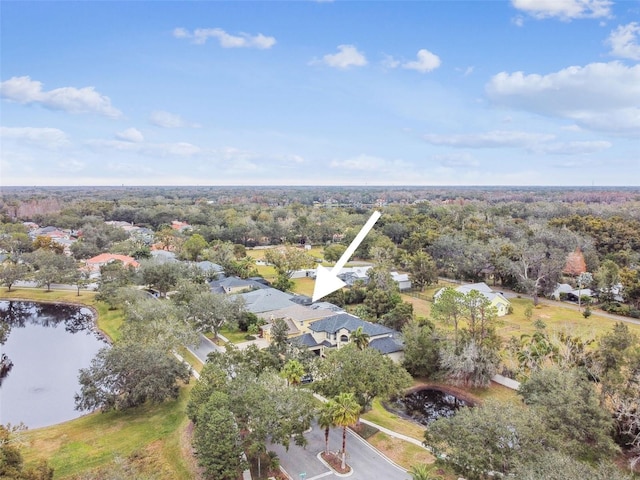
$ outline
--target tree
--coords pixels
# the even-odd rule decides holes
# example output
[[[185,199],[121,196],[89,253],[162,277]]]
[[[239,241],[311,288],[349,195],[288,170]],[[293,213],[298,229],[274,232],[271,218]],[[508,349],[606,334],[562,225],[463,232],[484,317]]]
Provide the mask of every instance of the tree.
[[[381,323],[384,325],[395,330],[400,331],[409,323],[413,320],[413,304],[406,302],[400,302],[389,312],[382,316]]]
[[[337,426],[342,427],[343,431],[342,435],[341,464],[343,471],[346,467],[346,428],[356,423],[359,417],[361,409],[360,405],[356,400],[353,393],[341,393],[330,400],[331,405],[330,409],[332,413],[333,423]]]
[[[550,480],[632,480],[631,476],[623,473],[620,468],[615,465],[607,463],[601,463],[594,467],[590,464],[579,461],[564,453],[549,451],[544,455],[544,462],[539,459],[535,459],[523,464],[518,465],[515,470],[515,477],[519,480],[537,480],[541,479]]]
[[[385,398],[396,395],[413,383],[411,377],[405,369],[380,353],[377,349],[369,348],[360,351],[351,343],[339,349],[334,349],[330,351],[324,361],[320,363],[318,370],[318,380],[313,383],[313,389],[326,397],[332,397],[344,392],[352,392],[364,411],[369,407],[373,398],[378,396]]]
[[[406,325],[403,330],[404,352],[403,366],[412,376],[424,377],[428,378],[434,376],[439,370],[439,352],[442,340],[432,324],[420,325],[416,322]]]
[[[562,449],[576,458],[588,461],[601,460],[609,457],[617,451],[611,436],[613,426],[610,414],[600,406],[598,396],[592,383],[587,380],[584,375],[577,370],[562,371],[556,367],[552,367],[533,372],[528,380],[520,386],[519,393],[526,404],[534,407],[539,418],[548,431],[554,432],[560,437]]]
[[[143,299],[139,299],[125,306],[125,321],[121,328],[122,337],[120,343],[142,346],[152,346],[168,354],[179,347],[187,345],[193,345],[198,341],[198,337],[191,325],[185,321],[181,310],[169,301],[161,301],[148,297]]]
[[[96,299],[107,303],[111,309],[115,309],[121,305],[121,300],[120,290],[132,284],[134,272],[132,268],[127,267],[120,261],[114,261],[100,267],[100,278],[98,281],[98,292]]]
[[[78,268],[71,274],[69,280],[76,286],[77,292],[77,296],[80,296],[80,290],[86,288],[91,283],[90,274],[86,269]]]
[[[325,454],[328,453],[328,446],[330,430],[331,427],[335,426],[333,415],[333,405],[330,401],[324,403],[320,409],[317,421],[320,428],[324,430],[325,444],[325,448],[324,450]]]
[[[495,329],[494,324],[497,317],[497,312],[496,308],[492,306],[490,300],[479,291],[474,289],[463,295],[464,306],[462,311],[467,321],[467,327],[464,332],[468,338],[480,345],[490,345],[495,338]]]
[[[586,287],[590,286],[593,281],[593,277],[591,273],[587,272],[583,272],[578,275],[576,280],[578,288],[578,303],[579,311],[581,308],[581,290]]]
[[[244,305],[244,300],[240,297],[229,297],[223,294],[217,294],[209,291],[196,293],[186,306],[187,318],[197,332],[207,333],[211,330],[216,338],[220,330],[225,325],[237,325],[245,310]]]
[[[410,275],[412,285],[423,291],[425,287],[437,282],[438,278],[437,266],[432,257],[427,253],[420,251],[410,255],[407,259],[407,269]]]
[[[306,268],[311,268],[315,263],[314,259],[303,250],[299,248],[291,246],[286,246],[279,248],[267,249],[265,252],[265,260],[274,267],[278,275],[290,279],[294,272]]]
[[[232,412],[225,405],[221,405],[219,397],[213,396],[204,405],[198,415],[194,432],[194,445],[199,464],[203,467],[208,478],[215,480],[236,480],[247,466],[240,440],[240,433]]]
[[[27,276],[29,270],[27,265],[23,263],[6,262],[0,265],[0,284],[5,285],[8,289],[10,292],[12,287],[17,281],[25,280]]]
[[[286,362],[281,371],[281,376],[287,380],[288,385],[298,385],[305,374],[305,370],[303,365],[296,359],[291,359]]]
[[[334,263],[338,261],[342,255],[346,250],[347,246],[340,244],[332,244],[325,247],[323,252],[324,258],[327,262]]]
[[[169,399],[177,398],[179,392],[178,381],[189,382],[189,368],[156,345],[141,345],[130,343],[128,344],[119,344],[101,349],[91,362],[90,367],[80,370],[79,381],[81,388],[80,393],[75,395],[76,410],[91,410],[100,409],[104,411],[115,409],[125,409],[141,405],[146,402],[159,403]]]
[[[553,290],[558,282],[563,265],[564,252],[554,245],[547,245],[553,237],[550,232],[541,231],[534,234],[524,243],[518,244],[517,260],[512,263],[513,272],[517,279],[520,287],[523,291],[533,297],[534,307],[538,304],[539,295]]]
[[[363,330],[362,326],[358,326],[356,329],[351,332],[349,338],[351,342],[355,345],[358,350],[362,350],[366,348],[369,344],[369,335],[365,332]]]
[[[288,343],[288,332],[289,328],[286,322],[283,318],[277,318],[272,322],[271,333],[271,345],[277,354],[282,354],[286,351]]]
[[[35,467],[25,468],[23,458],[18,445],[20,441],[21,432],[27,428],[22,424],[16,426],[6,425],[0,425],[0,478],[10,480],[52,480],[54,471],[45,460],[40,460]]]
[[[71,258],[63,254],[55,253],[55,251],[46,249],[41,249],[29,254],[25,254],[25,260],[30,263],[34,270],[34,278],[39,286],[45,286],[49,292],[52,283],[64,283],[75,270],[76,266],[75,261]]]
[[[374,318],[378,319],[391,311],[402,301],[398,291],[398,287],[387,269],[383,267],[373,267],[367,271],[369,281],[366,287],[366,291],[364,301],[364,305]]]
[[[458,347],[458,333],[459,323],[465,313],[463,300],[464,294],[450,287],[446,287],[438,293],[433,305],[431,312],[432,317],[437,321],[441,321],[447,324],[452,324],[454,327],[454,346],[457,351]]]
[[[181,252],[181,256],[187,260],[196,261],[199,259],[202,252],[207,247],[207,243],[203,236],[197,233],[195,233],[188,238],[182,245]]]
[[[613,301],[615,298],[615,288],[620,282],[620,270],[617,264],[611,260],[605,260],[600,266],[600,267],[596,273],[595,277],[600,293],[600,300],[605,303]]]
[[[161,296],[166,296],[167,293],[178,285],[180,279],[189,278],[195,273],[190,267],[180,262],[166,262],[162,263],[153,261],[146,261],[141,264],[141,272],[143,283],[159,291]]]
[[[476,340],[472,339],[457,350],[453,347],[445,347],[440,350],[440,368],[445,371],[448,377],[453,383],[467,386],[480,387],[487,387],[490,383],[492,378],[497,372],[500,359],[495,348],[478,343]]]
[[[425,433],[425,445],[432,448],[435,455],[440,456],[458,472],[471,480],[484,478],[489,471],[507,475],[515,470],[516,465],[532,460],[536,461],[557,443],[549,432],[544,432],[536,412],[511,403],[506,403],[490,400],[476,407],[460,409],[453,417],[439,419],[432,423]]]

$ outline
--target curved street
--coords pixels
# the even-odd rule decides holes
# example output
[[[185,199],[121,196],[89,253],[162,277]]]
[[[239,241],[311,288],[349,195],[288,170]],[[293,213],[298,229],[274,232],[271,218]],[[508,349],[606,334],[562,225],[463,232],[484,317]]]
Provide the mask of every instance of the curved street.
[[[320,428],[314,423],[311,431],[305,435],[308,441],[307,446],[303,448],[292,444],[288,450],[279,445],[272,444],[267,448],[277,453],[282,467],[289,475],[293,479],[315,480],[320,478],[329,479],[345,478],[345,475],[339,475],[319,459],[319,453],[323,452],[325,447],[324,430]],[[363,439],[347,428],[347,462],[352,468],[352,472],[346,477],[352,480],[369,480],[374,479],[397,480],[407,480],[411,477],[406,471],[388,460]],[[333,428],[330,430],[329,451],[337,451],[341,448],[342,428]]]

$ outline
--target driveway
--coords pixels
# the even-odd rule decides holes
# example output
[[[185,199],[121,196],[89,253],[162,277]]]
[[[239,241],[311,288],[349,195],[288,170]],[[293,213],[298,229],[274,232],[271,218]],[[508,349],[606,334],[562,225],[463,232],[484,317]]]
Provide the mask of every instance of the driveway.
[[[303,448],[292,444],[288,451],[280,445],[271,445],[267,448],[276,452],[285,471],[295,480],[336,479],[345,477],[336,473],[318,459],[318,454],[325,449],[324,432],[314,423],[312,430],[305,435],[308,441],[307,447]],[[346,446],[347,454],[347,462],[352,468],[352,473],[347,477],[352,480],[369,480],[374,479],[397,480],[410,480],[410,475],[381,455],[359,436],[348,429]],[[332,451],[336,451],[341,448],[342,428],[331,428],[328,448]]]
[[[206,362],[208,354],[213,351],[224,352],[225,350],[221,347],[218,346],[206,337],[200,333],[199,338],[199,342],[197,345],[189,346],[188,350],[200,360],[204,363]]]

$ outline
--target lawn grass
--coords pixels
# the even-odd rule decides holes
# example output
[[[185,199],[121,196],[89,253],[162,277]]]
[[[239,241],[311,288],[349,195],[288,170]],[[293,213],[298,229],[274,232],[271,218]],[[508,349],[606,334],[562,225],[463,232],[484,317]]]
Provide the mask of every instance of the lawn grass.
[[[183,386],[178,399],[157,405],[147,405],[122,412],[93,413],[68,422],[27,432],[24,437],[27,445],[22,451],[27,465],[35,463],[39,458],[46,458],[55,470],[55,478],[68,478],[108,466],[117,457],[130,459],[143,470],[159,479],[191,479],[195,476],[189,461],[184,457],[181,437],[189,422],[184,412],[191,386]]]
[[[292,279],[294,283],[292,290],[295,293],[311,297],[313,294],[315,283],[315,279],[307,277]]]
[[[220,330],[220,334],[226,338],[230,342],[234,344],[242,343],[247,341],[247,335],[249,334],[238,329],[230,329],[227,325]]]
[[[593,309],[590,317],[585,319],[580,311],[572,309],[573,305],[558,303],[552,305],[541,303],[533,309],[531,320],[526,320],[525,311],[528,305],[533,305],[531,299],[525,298],[509,298],[513,308],[512,313],[497,319],[497,334],[507,341],[511,336],[519,337],[523,334],[532,334],[535,330],[534,322],[539,319],[545,323],[547,331],[551,333],[558,333],[563,332],[586,339],[594,339],[603,334],[609,332],[617,321],[599,314],[598,309]],[[430,318],[432,302],[421,298],[413,297],[407,294],[402,294],[402,300],[413,304],[415,318],[422,317]],[[436,291],[447,284],[440,284],[425,290],[422,295],[430,299]],[[640,335],[640,325],[627,323],[630,331]],[[437,328],[445,330],[453,330],[452,326],[439,323]],[[461,322],[460,327],[464,328],[464,322]]]
[[[196,477],[192,458],[185,454],[184,432],[188,424],[185,408],[192,385],[182,386],[178,399],[157,405],[147,405],[123,412],[93,413],[65,423],[28,431],[24,437],[26,444],[22,451],[27,466],[32,465],[42,458],[46,459],[55,470],[55,478],[72,478],[93,471],[110,467],[117,457],[128,459],[144,472],[159,480],[192,479]],[[31,301],[76,303],[94,308],[98,314],[98,327],[113,339],[118,339],[118,329],[123,320],[121,310],[108,310],[107,304],[95,300],[95,293],[82,291],[79,297],[76,291],[58,290],[47,291],[31,288],[18,288],[8,292],[5,288],[0,293],[0,299]],[[180,353],[198,370],[202,368],[202,364],[186,350]]]
[[[573,309],[571,305],[565,305],[557,302],[552,305],[541,303],[533,309],[531,320],[527,320],[524,313],[527,305],[532,305],[532,300],[523,298],[513,298],[509,300],[513,307],[513,313],[501,318],[504,322],[503,326],[498,328],[498,332],[502,337],[517,336],[534,333],[535,329],[534,322],[539,319],[545,323],[548,332],[566,332],[582,338],[595,338],[610,331],[617,321],[599,314],[598,309],[593,309],[590,317],[585,319],[581,312]],[[630,331],[640,335],[640,325],[626,323]]]
[[[379,399],[376,398],[372,403],[372,409],[361,415],[363,419],[370,421],[376,424],[420,441],[424,440],[424,433],[426,428],[414,422],[404,419],[393,413],[385,409],[382,405]]]
[[[400,439],[390,436],[383,432],[379,432],[369,438],[368,442],[381,452],[388,458],[398,465],[408,470],[412,465],[421,464],[432,464],[435,460],[434,456],[427,450],[421,447]]]

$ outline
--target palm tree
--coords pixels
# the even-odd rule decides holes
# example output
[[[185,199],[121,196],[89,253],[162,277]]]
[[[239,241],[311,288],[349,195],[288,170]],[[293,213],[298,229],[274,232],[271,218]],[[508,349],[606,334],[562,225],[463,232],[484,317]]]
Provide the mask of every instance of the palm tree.
[[[351,332],[350,337],[351,342],[359,349],[357,350],[362,350],[369,345],[369,335],[365,332],[363,330],[362,326],[358,326],[355,330]]]
[[[318,423],[319,427],[324,429],[325,439],[325,455],[328,451],[328,445],[330,429],[331,427],[335,426],[333,416],[334,404],[332,400],[328,402],[323,404],[320,410],[318,418]]]
[[[430,472],[428,467],[424,464],[418,464],[412,466],[409,472],[413,480],[434,480],[442,477],[438,477],[432,476]]]
[[[332,400],[333,404],[331,409],[333,414],[333,423],[337,426],[341,426],[343,429],[342,442],[342,459],[341,468],[345,470],[346,464],[346,429],[357,422],[361,409],[360,405],[356,400],[353,393],[341,393]]]
[[[305,374],[305,370],[303,365],[299,361],[295,359],[291,359],[284,365],[281,371],[281,376],[285,378],[289,385],[295,385],[299,384],[302,378]]]

